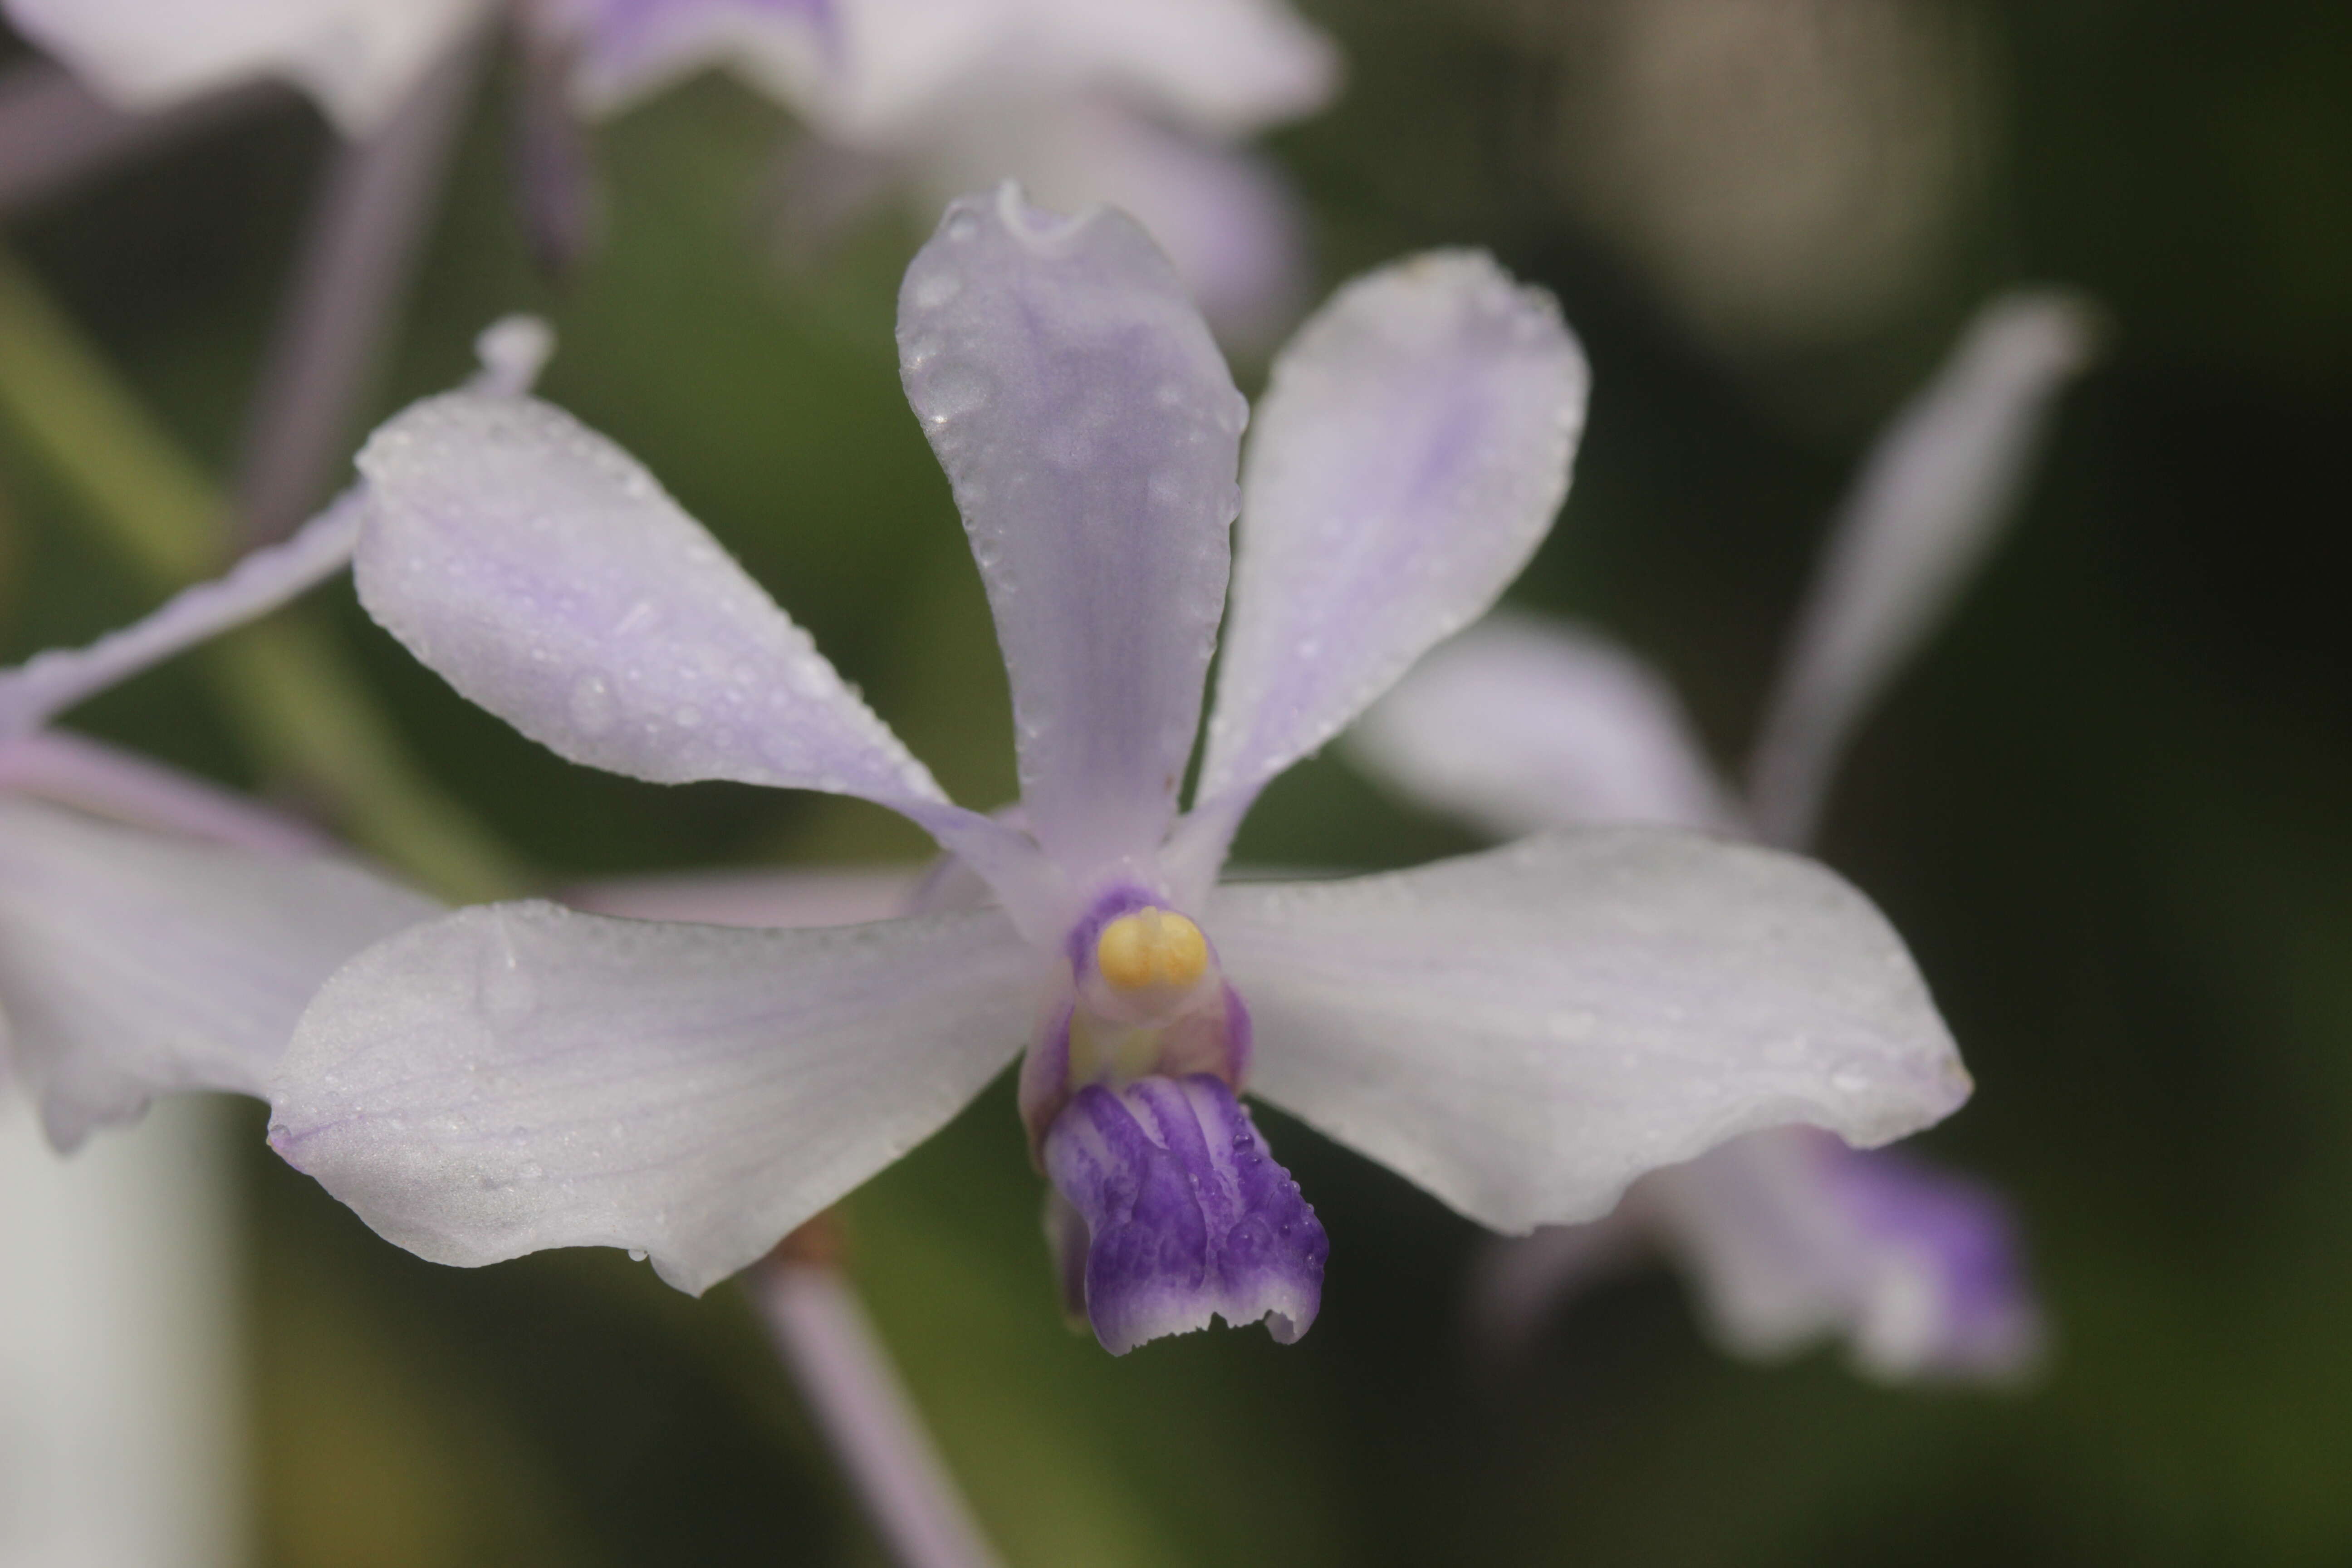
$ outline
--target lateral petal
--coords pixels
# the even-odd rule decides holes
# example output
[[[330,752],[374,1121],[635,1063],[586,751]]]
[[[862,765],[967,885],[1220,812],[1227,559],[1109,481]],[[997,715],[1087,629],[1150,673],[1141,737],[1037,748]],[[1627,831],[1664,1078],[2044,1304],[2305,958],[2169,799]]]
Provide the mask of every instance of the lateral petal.
[[[1433,252],[1349,284],[1308,321],[1276,362],[1249,442],[1233,602],[1198,797],[1207,816],[1237,816],[1264,782],[1328,741],[1397,679],[1420,655],[1485,612],[1543,538],[1563,497],[1583,419],[1588,377],[1582,353],[1547,294],[1517,285],[1483,253]]]
[[[785,1234],[938,1130],[1014,1056],[1033,1026],[1041,992],[1034,956],[1001,910],[805,931],[757,931],[613,920],[526,901],[468,909],[373,947],[332,977],[304,1016],[272,1085],[271,1144],[388,1238],[434,1261],[472,1267],[553,1247],[602,1245],[648,1252],[665,1279],[697,1293],[756,1259]]]
[[[1970,1086],[1951,1041],[1899,939],[1865,899],[1821,866],[1780,853],[1657,829],[1619,828],[1545,834],[1507,847],[1402,873],[1333,882],[1223,887],[1205,923],[1256,1027],[1254,1090],[1403,1174],[1479,1222],[1507,1233],[1602,1215],[1634,1177],[1760,1127],[1806,1121],[1862,1145],[1881,1144],[1937,1121],[1964,1100]]]

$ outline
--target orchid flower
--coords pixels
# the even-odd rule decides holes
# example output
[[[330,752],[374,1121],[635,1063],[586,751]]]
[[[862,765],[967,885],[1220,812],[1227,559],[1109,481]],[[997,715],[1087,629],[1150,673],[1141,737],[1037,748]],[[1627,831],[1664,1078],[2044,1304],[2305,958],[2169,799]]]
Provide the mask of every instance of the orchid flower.
[[[1016,177],[1041,203],[1067,211],[1098,201],[1129,211],[1156,237],[1221,337],[1255,348],[1269,347],[1294,315],[1306,274],[1301,226],[1286,186],[1271,167],[1239,146],[1253,135],[1319,111],[1338,90],[1338,51],[1280,0],[1132,0],[1112,6],[1076,0],[832,0],[824,31],[770,35],[774,49],[739,58],[752,76],[793,109],[815,137],[787,163],[784,195],[791,228],[822,231],[894,186],[928,214],[961,192]]]
[[[383,127],[439,60],[512,5],[527,28],[569,44],[578,58],[577,93],[582,101],[626,101],[655,82],[732,50],[773,52],[773,31],[821,23],[828,0],[0,0],[0,7],[16,28],[124,109],[152,112],[266,78],[285,80],[307,92],[343,133],[363,137]]]
[[[1901,944],[1865,900],[1809,861],[1697,837],[1636,830],[1559,834],[1420,871],[1316,884],[1216,886],[1232,831],[1265,782],[1339,731],[1420,653],[1485,609],[1539,542],[1564,494],[1587,392],[1583,357],[1549,301],[1475,253],[1433,253],[1343,289],[1281,356],[1236,487],[1245,405],[1171,266],[1132,219],[1103,208],[1069,220],[1031,208],[1011,187],[954,203],[903,283],[898,345],[908,394],[951,480],[992,603],[1014,699],[1022,795],[1018,823],[957,807],[760,587],[618,447],[544,403],[463,393],[424,401],[382,428],[361,456],[367,505],[355,575],[369,612],[463,694],[569,759],[658,783],[719,779],[856,795],[907,815],[986,885],[988,905],[851,927],[767,931],[623,921],[530,901],[474,908],[399,934],[353,959],[320,991],[272,1082],[271,1144],[391,1239],[436,1261],[475,1266],[559,1245],[626,1247],[692,1292],[734,1272],[943,1124],[1024,1047],[1019,1098],[1034,1155],[1062,1197],[1067,1273],[1112,1352],[1223,1318],[1296,1339],[1318,1312],[1328,1238],[1236,1094],[1248,1088],[1501,1230],[1599,1215],[1633,1177],[1759,1126],[1802,1121],[1877,1144],[1947,1114],[1968,1092],[1958,1058]],[[1177,811],[1232,563],[1233,605],[1194,807]]]
[[[358,505],[346,500],[283,545],[254,553],[219,580],[185,590],[147,618],[81,649],[52,650],[0,675],[0,1009],[9,1078],[38,1101],[51,1142],[69,1150],[99,1124],[136,1118],[154,1095],[199,1088],[259,1094],[309,996],[341,962],[379,938],[439,911],[434,902],[333,856],[305,826],[175,771],[43,726],[53,714],[175,653],[275,607],[344,565],[362,520]]]
[[[145,618],[80,648],[50,649],[0,675],[0,1068],[37,1100],[52,1143],[71,1150],[96,1126],[137,1118],[158,1093],[217,1089],[258,1096],[309,996],[341,963],[381,937],[440,911],[440,905],[330,853],[324,837],[304,824],[177,771],[47,727],[56,715],[163,661],[275,609],[348,565],[365,516],[362,494],[351,491],[283,543],[250,552],[220,578],[185,589]],[[520,316],[497,322],[478,340],[482,368],[470,384],[483,396],[514,396],[530,384],[552,346],[544,324]]]
[[[2091,314],[2069,296],[2028,292],[1998,299],[1977,318],[1944,370],[1882,438],[1838,524],[1769,710],[1746,797],[1717,776],[1666,680],[1595,632],[1501,612],[1431,655],[1357,728],[1350,743],[1358,760],[1408,797],[1450,812],[1500,837],[1578,822],[1669,823],[1798,847],[1807,840],[1842,746],[1997,538],[2059,391],[2088,359]],[[1858,1153],[1804,1127],[1759,1131],[1641,1180],[1599,1226],[1543,1233],[1497,1259],[1485,1290],[1485,1312],[1506,1338],[1523,1334],[1575,1284],[1649,1245],[1662,1249],[1691,1273],[1716,1337],[1740,1353],[1776,1356],[1832,1333],[1846,1337],[1860,1365],[1878,1375],[2014,1376],[2033,1362],[2040,1323],[2006,1210],[1987,1190],[1895,1151]]]
[[[173,770],[44,726],[54,713],[224,628],[258,616],[341,565],[360,519],[345,506],[281,548],[261,553],[86,649],[51,651],[0,675],[0,1243],[11,1263],[0,1305],[0,1438],[11,1483],[5,1532],[9,1559],[202,1565],[240,1556],[240,1453],[231,1186],[214,1110],[188,1104],[68,1162],[39,1146],[36,1105],[53,1145],[69,1149],[96,1123],[136,1117],[154,1095],[199,1087],[257,1092],[311,992],[350,953],[437,906],[322,854],[318,836],[300,824]]]

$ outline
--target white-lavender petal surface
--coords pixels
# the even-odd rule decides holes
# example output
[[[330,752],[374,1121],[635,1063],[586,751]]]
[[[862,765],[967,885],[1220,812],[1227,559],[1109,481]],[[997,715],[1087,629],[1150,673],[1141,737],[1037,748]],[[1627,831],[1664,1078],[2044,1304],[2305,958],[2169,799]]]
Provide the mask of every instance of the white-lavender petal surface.
[[[1775,852],[1656,829],[1565,831],[1420,869],[1337,882],[1225,886],[1212,902],[1210,927],[1232,984],[1249,1000],[1258,1042],[1253,1089],[1500,1231],[1601,1215],[1634,1177],[1760,1126],[1811,1122],[1861,1145],[1879,1145],[1938,1121],[1964,1100],[1970,1087],[1949,1037],[1900,940],[1865,898],[1817,864]]]
[[[1516,284],[1485,255],[1444,251],[1410,259],[1348,285],[1307,324],[1277,360],[1248,444],[1232,608],[1198,796],[1211,813],[1237,816],[1264,783],[1338,733],[1427,649],[1486,610],[1543,539],[1563,499],[1583,420],[1589,377],[1582,353],[1548,295]]]
[[[272,1145],[390,1239],[437,1262],[476,1266],[551,1247],[601,1245],[646,1252],[667,1281],[696,1293],[757,1259],[783,1236],[936,1131],[1015,1055],[1034,1025],[1041,988],[1035,954],[998,910],[812,931],[753,931],[615,920],[530,902],[477,907],[410,931],[362,954],[327,984],[297,1031],[273,1085]]]

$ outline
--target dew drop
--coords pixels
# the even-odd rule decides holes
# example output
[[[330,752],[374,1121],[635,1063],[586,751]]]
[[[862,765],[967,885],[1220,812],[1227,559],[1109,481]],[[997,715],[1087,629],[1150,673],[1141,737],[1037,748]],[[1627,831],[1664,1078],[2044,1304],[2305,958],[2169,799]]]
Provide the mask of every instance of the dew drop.
[[[646,1262],[649,1256],[646,1249],[633,1247],[628,1249],[628,1256],[632,1261],[641,1263]]]
[[[614,701],[609,687],[601,677],[591,675],[583,678],[574,684],[570,694],[568,706],[572,721],[584,733],[596,736],[610,730],[616,717]]]
[[[942,423],[972,412],[985,404],[992,389],[987,377],[976,368],[963,364],[946,365],[930,377],[925,388],[928,416],[933,423]]]
[[[952,270],[942,268],[927,271],[914,281],[909,290],[909,301],[919,310],[936,310],[950,302],[961,290],[961,280]]]

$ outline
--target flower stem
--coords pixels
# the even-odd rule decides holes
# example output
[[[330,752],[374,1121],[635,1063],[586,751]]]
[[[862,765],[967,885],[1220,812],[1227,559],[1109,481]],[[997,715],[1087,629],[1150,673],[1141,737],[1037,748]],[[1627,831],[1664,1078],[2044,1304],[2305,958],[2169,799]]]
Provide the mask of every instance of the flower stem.
[[[905,1568],[1000,1568],[1002,1562],[983,1536],[930,1439],[849,1282],[829,1255],[831,1245],[807,1245],[804,1239],[825,1224],[822,1219],[789,1238],[750,1273],[750,1288],[772,1339],[894,1558]]]
[[[446,897],[473,900],[504,896],[527,884],[523,868],[483,826],[414,766],[387,721],[323,626],[289,613],[244,629],[206,650],[206,663],[247,746],[265,766],[285,770],[357,842]],[[231,547],[227,510],[204,473],[151,418],[24,269],[0,254],[0,416],[51,467],[116,553],[160,595],[220,570]]]

